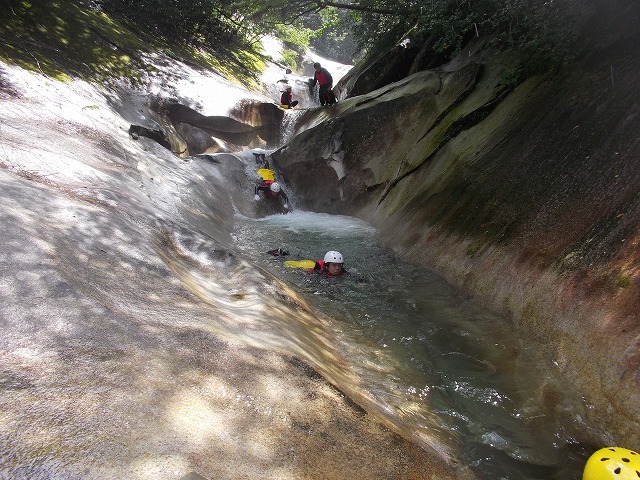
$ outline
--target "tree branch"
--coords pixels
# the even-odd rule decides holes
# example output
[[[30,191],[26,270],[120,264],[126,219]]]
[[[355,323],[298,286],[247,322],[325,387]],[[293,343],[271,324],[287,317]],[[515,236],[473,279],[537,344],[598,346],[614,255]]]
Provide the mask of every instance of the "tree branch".
[[[370,13],[375,13],[385,15],[402,15],[407,13],[417,11],[414,9],[383,9],[373,8],[357,4],[347,4],[329,1],[321,0],[317,2],[319,9],[330,7],[341,9],[353,10],[365,12]]]

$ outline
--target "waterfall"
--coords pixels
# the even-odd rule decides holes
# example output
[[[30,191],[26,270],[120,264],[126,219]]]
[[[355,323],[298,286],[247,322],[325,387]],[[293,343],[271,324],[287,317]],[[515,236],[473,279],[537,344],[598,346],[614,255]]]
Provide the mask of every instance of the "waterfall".
[[[281,145],[285,144],[294,136],[295,132],[295,127],[298,119],[303,112],[302,111],[293,109],[286,111],[285,115],[282,122],[281,135]]]

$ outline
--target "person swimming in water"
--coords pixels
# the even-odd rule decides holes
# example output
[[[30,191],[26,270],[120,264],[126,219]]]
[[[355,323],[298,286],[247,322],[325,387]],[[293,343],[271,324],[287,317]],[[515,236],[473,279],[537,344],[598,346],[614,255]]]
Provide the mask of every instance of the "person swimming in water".
[[[338,251],[331,250],[327,252],[322,260],[311,260],[307,259],[301,260],[285,260],[284,265],[289,268],[301,269],[307,273],[316,274],[327,278],[348,277],[351,279],[350,284],[354,285],[366,283],[366,279],[356,270],[347,270],[344,265],[344,256]],[[275,256],[284,256],[289,255],[289,251],[279,248],[266,252]]]
[[[322,260],[289,260],[285,261],[285,266],[292,268],[296,268],[303,269],[307,272],[319,274],[326,277],[337,277],[346,275],[349,273],[344,267],[344,257],[340,252],[334,251],[328,251]],[[290,253],[280,248],[269,251],[268,253],[275,256],[280,256],[287,255]]]
[[[313,268],[314,271],[323,276],[330,277],[336,277],[345,275],[348,273],[344,267],[344,257],[340,252],[334,251],[328,251],[325,255],[323,260],[317,260]]]

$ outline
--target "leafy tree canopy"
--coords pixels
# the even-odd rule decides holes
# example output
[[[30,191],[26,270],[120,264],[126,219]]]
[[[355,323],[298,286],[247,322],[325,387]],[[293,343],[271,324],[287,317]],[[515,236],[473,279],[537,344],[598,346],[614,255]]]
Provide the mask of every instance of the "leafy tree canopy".
[[[433,52],[444,60],[457,52],[474,36],[490,36],[498,50],[521,52],[528,58],[530,64],[559,64],[569,55],[570,40],[574,35],[575,27],[590,0],[410,0],[400,3],[393,0],[328,1],[324,0],[92,0],[93,4],[112,14],[119,15],[155,34],[200,48],[214,48],[221,43],[249,47],[255,45],[265,34],[273,34],[284,40],[287,48],[299,53],[311,43],[325,55],[345,61],[351,60],[368,52],[378,52],[409,35],[416,46],[428,43]]]
[[[491,38],[493,46],[499,51],[513,53],[527,59],[527,66],[535,71],[557,65],[570,58],[577,28],[592,9],[593,0],[409,0],[400,3],[393,0],[330,1],[318,0],[267,0],[259,2],[246,18],[266,25],[275,22],[311,29],[315,32],[310,38],[311,44],[322,49],[321,53],[343,61],[356,59],[368,53],[375,54],[397,43],[407,36],[418,46],[428,44],[434,55],[444,62],[458,52],[474,36]],[[242,5],[253,3],[248,0]]]
[[[444,62],[458,52],[473,36],[491,38],[492,44],[498,51],[511,53],[527,59],[528,66],[533,69],[541,69],[560,64],[571,56],[578,27],[592,10],[592,1],[588,0],[410,0],[400,3],[390,0],[364,0],[354,4],[331,2],[319,2],[325,9],[336,8],[350,13],[340,18],[352,32],[359,51],[375,54],[409,37],[415,46],[428,45],[433,53]]]
[[[4,41],[5,48],[26,48],[17,45],[17,36],[12,42],[10,25],[22,25],[28,41],[33,43],[33,35],[46,26],[48,32],[72,5],[73,11],[84,12],[97,21],[98,15],[105,14],[129,26],[131,31],[143,33],[149,38],[171,45],[226,55],[240,65],[242,61],[237,52],[256,52],[260,41],[265,35],[275,35],[285,42],[285,61],[294,69],[304,50],[311,44],[324,56],[347,63],[368,55],[374,55],[408,37],[414,46],[426,48],[434,61],[443,62],[459,51],[474,36],[490,38],[498,51],[516,53],[527,60],[527,68],[539,69],[562,63],[570,54],[576,27],[594,0],[409,0],[399,3],[394,0],[327,1],[322,0],[6,0],[9,8],[3,9],[2,16],[6,16]],[[51,28],[47,26],[46,14],[53,11],[58,12],[51,19]]]

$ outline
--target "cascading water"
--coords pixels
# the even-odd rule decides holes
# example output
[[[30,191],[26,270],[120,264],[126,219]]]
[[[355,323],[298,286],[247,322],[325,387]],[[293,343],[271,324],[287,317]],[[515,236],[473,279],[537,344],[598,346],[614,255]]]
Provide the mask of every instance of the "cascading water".
[[[282,122],[281,133],[282,144],[286,144],[295,134],[295,129],[297,120],[302,113],[300,110],[294,110],[286,111]]]
[[[291,73],[286,73],[286,70],[274,67],[270,67],[262,76],[262,80],[266,86],[266,95],[276,103],[280,102],[281,95],[287,85],[292,87],[293,99],[299,102],[297,106],[298,109],[311,107],[317,104],[310,90],[308,82],[309,78]]]

